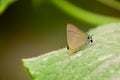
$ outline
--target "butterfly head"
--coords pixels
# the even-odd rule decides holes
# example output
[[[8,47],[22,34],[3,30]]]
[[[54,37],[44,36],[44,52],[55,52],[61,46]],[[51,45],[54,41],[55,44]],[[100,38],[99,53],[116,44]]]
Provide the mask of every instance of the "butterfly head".
[[[88,43],[93,43],[93,38],[92,40],[93,33],[92,35],[88,35]]]

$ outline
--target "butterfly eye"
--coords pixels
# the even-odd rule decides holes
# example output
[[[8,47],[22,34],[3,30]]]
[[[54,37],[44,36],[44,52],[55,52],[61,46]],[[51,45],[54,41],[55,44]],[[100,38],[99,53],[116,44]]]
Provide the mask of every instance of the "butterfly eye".
[[[88,35],[88,39],[91,39],[89,37]]]
[[[90,40],[91,43],[93,43],[93,40]]]

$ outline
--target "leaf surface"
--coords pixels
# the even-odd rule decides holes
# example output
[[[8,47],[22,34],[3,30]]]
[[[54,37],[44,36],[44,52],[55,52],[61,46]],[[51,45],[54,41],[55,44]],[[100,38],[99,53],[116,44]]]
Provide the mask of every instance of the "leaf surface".
[[[24,66],[30,74],[33,80],[119,80],[120,78],[120,23],[114,23],[112,24],[111,24],[99,26],[96,28],[92,29],[87,33],[90,34],[94,34],[93,37],[94,42],[93,44],[89,44],[83,49],[77,52],[70,55],[67,50],[66,48],[58,50],[41,55],[37,57],[27,59],[23,59],[23,64]]]

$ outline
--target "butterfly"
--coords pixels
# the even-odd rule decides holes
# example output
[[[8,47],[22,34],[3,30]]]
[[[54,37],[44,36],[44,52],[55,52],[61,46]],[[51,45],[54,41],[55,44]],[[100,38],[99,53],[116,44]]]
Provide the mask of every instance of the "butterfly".
[[[92,34],[91,36],[87,34],[81,30],[79,29],[75,26],[71,24],[67,24],[67,49],[74,52],[78,51],[82,48],[87,44],[89,43],[93,43]]]

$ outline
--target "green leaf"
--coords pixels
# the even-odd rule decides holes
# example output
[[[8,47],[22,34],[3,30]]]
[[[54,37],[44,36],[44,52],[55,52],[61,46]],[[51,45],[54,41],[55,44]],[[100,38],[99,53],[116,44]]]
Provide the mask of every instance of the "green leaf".
[[[17,0],[0,0],[0,15],[6,10],[8,6],[15,2]]]
[[[38,8],[41,4],[42,6],[42,3],[45,1],[43,0],[32,0],[33,6],[34,8]]]
[[[104,4],[117,10],[120,11],[120,4],[119,0],[96,0]]]
[[[24,66],[30,74],[33,80],[116,80],[120,79],[120,23],[112,23],[114,24],[103,25],[89,31],[88,34],[94,34],[93,37],[94,42],[93,44],[89,44],[83,49],[78,52],[71,54],[73,55],[68,54],[67,50],[66,48],[62,49],[47,53],[43,55],[36,57],[27,59],[23,59],[23,64]]]
[[[83,21],[90,24],[95,25],[107,24],[111,23],[120,22],[120,18],[109,16],[102,15],[95,13],[85,10],[82,8],[78,7],[71,3],[67,0],[50,0],[54,5],[66,13],[75,18],[81,21]]]

